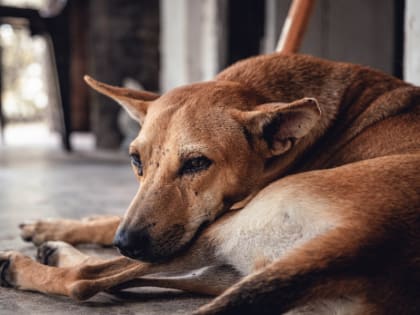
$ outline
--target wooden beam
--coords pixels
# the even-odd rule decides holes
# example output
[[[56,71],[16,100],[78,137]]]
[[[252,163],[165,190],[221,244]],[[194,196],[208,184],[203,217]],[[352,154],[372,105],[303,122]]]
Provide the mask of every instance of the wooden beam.
[[[310,18],[312,12],[315,4],[315,0],[293,0],[286,19],[284,23],[283,27],[277,47],[276,51],[284,53],[296,53],[299,49]]]

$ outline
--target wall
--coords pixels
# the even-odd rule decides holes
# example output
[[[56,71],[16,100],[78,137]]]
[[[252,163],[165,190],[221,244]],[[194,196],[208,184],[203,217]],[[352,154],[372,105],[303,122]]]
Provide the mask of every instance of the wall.
[[[400,74],[397,69],[402,67],[398,62],[399,56],[395,46],[399,41],[396,31],[398,9],[397,2],[393,0],[317,0],[302,47],[301,52],[334,60],[353,62],[371,66],[390,73]],[[226,65],[227,45],[227,39],[230,35],[227,19],[230,0],[161,0],[161,82],[162,91],[184,84],[197,81],[210,79]],[[261,52],[271,52],[275,49],[282,26],[290,5],[291,0],[266,0],[265,29],[266,36],[261,44]]]
[[[420,1],[416,0],[406,0],[405,23],[405,45],[404,49],[405,53],[404,58],[404,77],[407,81],[415,84],[420,86]]]
[[[161,16],[161,90],[164,91],[185,84],[193,82],[211,79],[220,69],[225,62],[226,32],[226,0],[160,0]]]
[[[389,73],[394,73],[395,39],[397,34],[395,34],[396,13],[395,1],[391,0],[317,0],[300,52],[334,60],[352,62],[371,66]],[[276,44],[291,1],[267,0],[267,14],[265,52],[272,52]]]

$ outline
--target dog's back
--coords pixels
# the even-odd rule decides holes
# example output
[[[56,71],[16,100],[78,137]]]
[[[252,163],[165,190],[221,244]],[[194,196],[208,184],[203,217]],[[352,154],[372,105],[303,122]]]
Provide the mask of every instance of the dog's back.
[[[323,111],[325,133],[315,146],[306,151],[305,156],[294,172],[337,166],[361,160],[398,153],[409,153],[420,150],[420,89],[394,77],[370,68],[347,63],[328,61],[305,55],[292,55],[270,54],[239,62],[219,74],[216,79],[221,80],[236,81],[256,91],[266,102],[289,101],[304,97],[316,97]]]

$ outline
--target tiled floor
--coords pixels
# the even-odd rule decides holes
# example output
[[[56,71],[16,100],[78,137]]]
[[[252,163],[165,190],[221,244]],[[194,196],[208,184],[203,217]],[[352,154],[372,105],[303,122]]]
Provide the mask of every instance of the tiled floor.
[[[87,151],[67,155],[51,147],[42,149],[18,146],[0,147],[0,250],[9,249],[16,249],[34,256],[35,250],[33,246],[20,240],[17,225],[23,221],[45,217],[56,218],[60,217],[77,218],[93,214],[122,214],[137,188],[126,154],[94,153]],[[207,299],[175,291],[166,291],[154,289],[137,289],[124,293],[117,297],[101,293],[87,302],[79,303],[63,297],[47,296],[35,293],[0,288],[0,315],[12,314],[16,315],[33,314],[185,314],[203,304]],[[105,253],[110,254],[111,249],[88,249],[98,254]]]

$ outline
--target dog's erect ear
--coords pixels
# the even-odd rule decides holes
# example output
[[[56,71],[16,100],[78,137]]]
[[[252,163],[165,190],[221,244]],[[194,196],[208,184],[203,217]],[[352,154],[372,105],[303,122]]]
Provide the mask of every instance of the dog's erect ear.
[[[84,78],[85,82],[91,87],[100,93],[105,95],[111,98],[123,106],[126,111],[130,114],[130,116],[141,124],[142,124],[148,108],[150,101],[157,99],[159,95],[151,92],[136,90],[113,86],[100,82],[95,80],[89,76],[85,75]]]
[[[289,103],[269,103],[260,105],[251,111],[242,111],[236,110],[232,112],[233,117],[244,126],[246,131],[254,140],[256,144],[266,157],[269,157],[282,154],[289,150],[295,142],[307,135],[320,119],[321,111],[317,100],[313,98],[305,98]],[[260,138],[263,140],[261,144]]]

